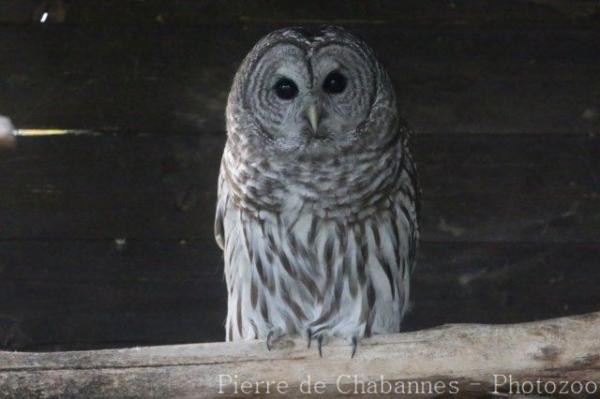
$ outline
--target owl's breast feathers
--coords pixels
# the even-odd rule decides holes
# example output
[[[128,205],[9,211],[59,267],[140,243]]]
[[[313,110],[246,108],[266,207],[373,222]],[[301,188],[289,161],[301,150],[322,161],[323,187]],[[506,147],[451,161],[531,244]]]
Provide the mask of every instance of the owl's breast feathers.
[[[221,167],[219,185],[219,197],[227,191],[228,201],[251,216],[259,218],[261,212],[282,213],[302,209],[323,218],[340,218],[350,222],[361,220],[380,209],[390,207],[390,200],[400,193],[413,203],[417,192],[415,170],[401,133],[397,131],[374,145],[358,141],[351,147],[339,152],[336,156],[322,157],[294,156],[283,159],[254,146],[244,138],[229,139],[224,152]]]

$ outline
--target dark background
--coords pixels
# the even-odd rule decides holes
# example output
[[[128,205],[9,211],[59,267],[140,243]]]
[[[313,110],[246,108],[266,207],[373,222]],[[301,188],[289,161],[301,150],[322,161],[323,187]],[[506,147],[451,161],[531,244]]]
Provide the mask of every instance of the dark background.
[[[412,289],[412,307],[404,326],[410,330],[457,322],[510,323],[600,310],[600,3],[596,1],[531,0],[494,2],[472,1],[191,1],[30,1],[4,0],[0,2],[0,114],[8,115],[19,129],[45,128],[84,129],[98,133],[18,138],[17,150],[0,152],[0,349],[47,350],[109,347],[223,340],[226,300],[221,254],[211,235],[218,166],[224,142],[224,102],[236,68],[251,46],[264,34],[281,26],[332,23],[347,27],[370,43],[393,76],[401,113],[417,131],[412,143],[422,185],[422,243]],[[44,11],[50,12],[45,24],[39,22]]]

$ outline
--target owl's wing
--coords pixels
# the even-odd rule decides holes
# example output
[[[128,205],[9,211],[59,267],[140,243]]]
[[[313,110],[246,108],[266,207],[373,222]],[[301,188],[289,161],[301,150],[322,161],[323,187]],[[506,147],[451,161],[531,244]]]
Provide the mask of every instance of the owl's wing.
[[[408,259],[410,268],[411,275],[416,266],[416,254],[418,249],[419,237],[419,222],[418,218],[420,211],[420,187],[416,170],[416,166],[410,153],[407,149],[404,168],[407,177],[407,181],[410,188],[408,191],[411,195],[412,199],[409,204],[405,204],[409,210],[408,215],[411,226],[411,233],[409,239],[409,255]]]
[[[410,274],[412,274],[416,265],[416,255],[418,247],[419,234],[418,219],[420,199],[420,191],[416,171],[416,167],[410,154],[407,149],[401,173],[399,174],[400,184],[396,193],[395,198],[396,212],[395,210],[396,222],[401,232],[399,246],[405,248],[404,256]]]
[[[214,233],[215,239],[220,248],[224,251],[225,242],[224,221],[228,202],[229,198],[229,190],[225,181],[224,177],[223,166],[221,166],[221,170],[219,175],[218,186],[218,196],[215,219],[214,224]]]

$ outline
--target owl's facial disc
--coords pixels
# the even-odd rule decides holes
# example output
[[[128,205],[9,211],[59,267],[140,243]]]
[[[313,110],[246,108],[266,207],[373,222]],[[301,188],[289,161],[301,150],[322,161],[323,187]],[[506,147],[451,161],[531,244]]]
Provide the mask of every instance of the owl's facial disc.
[[[282,147],[292,150],[319,146],[324,147],[339,148],[355,140],[358,125],[368,117],[371,100],[374,94],[375,79],[372,66],[362,53],[353,48],[334,43],[326,45],[314,50],[309,56],[306,48],[283,42],[274,46],[263,53],[246,87],[246,100],[252,113],[266,134]]]

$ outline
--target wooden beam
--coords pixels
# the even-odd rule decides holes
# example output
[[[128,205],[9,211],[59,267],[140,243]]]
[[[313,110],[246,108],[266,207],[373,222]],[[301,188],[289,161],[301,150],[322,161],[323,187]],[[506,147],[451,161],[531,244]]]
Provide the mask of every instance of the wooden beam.
[[[493,384],[512,380],[512,390],[529,390],[530,386],[551,389],[550,380],[559,387],[564,382],[579,382],[584,390],[600,392],[600,312],[583,315],[512,325],[447,325],[430,330],[376,337],[362,341],[355,358],[351,360],[349,344],[339,341],[326,344],[321,359],[315,347],[308,349],[304,340],[282,341],[275,350],[268,352],[263,342],[217,343],[75,352],[37,353],[0,352],[0,397],[86,397],[205,398],[230,396],[238,392],[269,394],[284,392],[289,396],[305,396],[308,389],[335,395],[373,390],[381,393],[401,389],[417,393],[439,390],[448,393],[482,391],[506,392],[509,388],[508,383],[501,387]],[[566,384],[569,389],[579,390],[579,384]]]
[[[122,237],[132,240],[200,240],[217,250],[212,231],[218,172],[226,134],[203,133],[197,137],[165,133],[152,135],[73,135],[17,138],[17,151],[3,153],[0,157],[0,240],[111,240]],[[525,135],[480,134],[444,134],[439,135],[415,134],[411,147],[418,166],[423,195],[422,202],[421,239],[426,241],[499,242],[600,242],[597,223],[600,218],[600,192],[597,175],[600,146],[600,136],[543,134]]]
[[[260,37],[277,27],[302,24],[294,19],[282,19],[278,24],[240,23],[209,25],[168,24],[112,21],[118,16],[104,1],[99,1],[102,10],[91,15],[106,14],[109,23],[75,24],[68,16],[66,24],[38,27],[0,24],[0,112],[10,117],[18,129],[53,128],[135,132],[153,132],[170,137],[176,132],[199,135],[223,130],[226,100],[237,66]],[[600,51],[600,30],[580,24],[564,26],[541,16],[533,19],[535,25],[514,26],[512,17],[497,23],[486,18],[473,19],[475,26],[458,17],[450,26],[437,27],[436,22],[425,16],[393,21],[386,25],[366,24],[345,26],[372,46],[389,73],[398,92],[399,110],[418,133],[458,134],[465,133],[597,134],[600,129],[600,112],[597,100],[600,96]],[[330,15],[336,15],[343,5],[329,2]],[[480,12],[491,16],[487,2]],[[148,2],[118,2],[142,6]],[[70,1],[70,5],[89,3]],[[376,3],[361,1],[365,6]],[[518,15],[529,15],[524,9]],[[224,2],[213,2],[217,7]]]
[[[66,23],[78,25],[103,24],[150,24],[181,25],[252,23],[293,24],[329,23],[346,24],[399,24],[410,27],[419,26],[425,27],[446,25],[503,26],[562,26],[585,23],[592,24],[600,6],[593,0],[525,0],[506,2],[494,2],[483,7],[475,0],[462,0],[451,3],[432,3],[415,0],[406,0],[399,2],[392,0],[365,2],[359,0],[347,1],[330,1],[325,7],[321,1],[311,0],[303,2],[303,7],[297,7],[297,3],[292,0],[265,0],[251,4],[242,0],[230,0],[226,2],[199,0],[180,0],[173,2],[154,0],[127,2],[116,0],[88,0],[84,2],[72,2],[61,0],[1,0],[0,5],[0,24],[18,24],[25,25],[40,21],[41,12],[49,12],[47,23]]]

